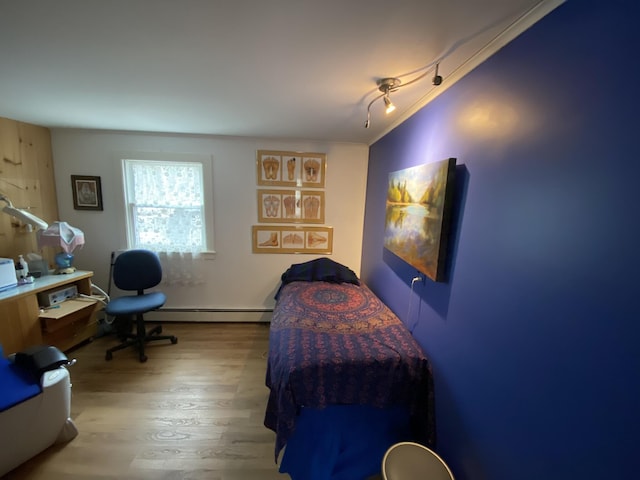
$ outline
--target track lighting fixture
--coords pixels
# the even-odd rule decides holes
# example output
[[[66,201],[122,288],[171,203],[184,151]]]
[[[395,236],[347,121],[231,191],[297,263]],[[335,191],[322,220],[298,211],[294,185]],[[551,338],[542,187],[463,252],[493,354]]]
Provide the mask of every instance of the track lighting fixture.
[[[378,99],[383,98],[385,106],[385,111],[387,114],[392,112],[396,108],[391,101],[389,93],[395,91],[400,87],[401,81],[397,78],[387,77],[389,78],[383,78],[377,81],[377,85],[382,94],[373,99],[369,104],[367,108],[367,119],[365,123],[365,128],[369,128],[370,124],[370,111],[371,107]]]
[[[429,70],[408,82],[403,85],[399,78],[389,77],[383,78],[377,81],[378,90],[382,93],[370,102],[367,108],[367,119],[364,125],[365,128],[369,128],[370,124],[371,108],[374,103],[381,98],[383,99],[385,106],[385,113],[388,114],[392,112],[396,109],[390,98],[390,93],[397,91],[400,87],[405,87],[425,77],[430,70]],[[438,86],[442,83],[443,79],[438,73],[439,67],[439,62],[435,64],[435,71],[432,81],[433,86]]]

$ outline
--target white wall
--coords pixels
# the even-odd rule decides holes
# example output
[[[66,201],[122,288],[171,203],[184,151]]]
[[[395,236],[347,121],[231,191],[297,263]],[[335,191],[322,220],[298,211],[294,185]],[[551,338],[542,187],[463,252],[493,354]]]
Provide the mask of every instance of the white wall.
[[[360,265],[368,157],[368,145],[313,142],[293,142],[248,138],[52,129],[52,143],[57,193],[60,218],[85,231],[86,245],[76,253],[76,267],[95,271],[94,283],[106,290],[108,282],[110,251],[126,248],[124,205],[119,152],[137,151],[191,153],[211,155],[213,159],[215,257],[205,261],[204,285],[164,288],[168,297],[167,308],[230,309],[270,309],[274,303],[273,296],[278,287],[281,273],[293,263],[299,263],[318,257],[304,254],[253,254],[251,250],[251,226],[257,223],[256,149],[323,152],[327,154],[325,225],[334,227],[333,259],[348,266],[359,275]],[[104,211],[76,211],[73,207],[70,175],[91,175],[101,177]]]

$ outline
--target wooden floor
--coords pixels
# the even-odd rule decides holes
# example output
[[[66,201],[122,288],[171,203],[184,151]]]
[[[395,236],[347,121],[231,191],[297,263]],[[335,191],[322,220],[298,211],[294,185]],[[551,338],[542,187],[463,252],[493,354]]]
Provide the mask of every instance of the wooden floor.
[[[139,363],[135,350],[131,348],[114,353],[113,361],[104,361],[105,350],[118,342],[114,336],[101,337],[69,354],[78,363],[70,369],[72,386],[72,417],[80,434],[68,444],[52,447],[7,475],[2,480],[113,480],[117,479],[140,480],[201,480],[286,480],[290,476],[279,474],[273,458],[275,434],[262,425],[268,392],[265,386],[266,359],[268,344],[268,324],[226,323],[164,324],[164,332],[178,336],[178,343],[162,342],[152,344],[147,348],[148,362]]]

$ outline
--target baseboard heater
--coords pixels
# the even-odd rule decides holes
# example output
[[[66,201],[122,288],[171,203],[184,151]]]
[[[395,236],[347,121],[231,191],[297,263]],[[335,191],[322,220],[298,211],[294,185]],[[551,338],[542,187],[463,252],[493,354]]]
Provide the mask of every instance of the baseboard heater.
[[[273,309],[216,309],[184,308],[163,308],[146,314],[144,319],[152,321],[194,322],[270,322],[273,313]]]

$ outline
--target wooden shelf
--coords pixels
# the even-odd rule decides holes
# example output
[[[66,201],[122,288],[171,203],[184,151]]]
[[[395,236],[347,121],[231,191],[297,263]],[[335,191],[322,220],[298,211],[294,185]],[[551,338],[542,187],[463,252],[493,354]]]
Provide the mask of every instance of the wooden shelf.
[[[91,315],[98,301],[91,299],[77,298],[67,300],[53,307],[50,307],[41,312],[39,316],[41,320],[43,331],[52,332],[72,323]]]

